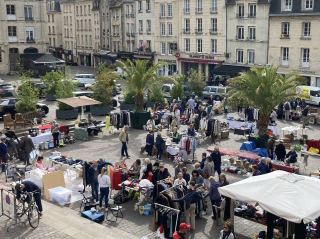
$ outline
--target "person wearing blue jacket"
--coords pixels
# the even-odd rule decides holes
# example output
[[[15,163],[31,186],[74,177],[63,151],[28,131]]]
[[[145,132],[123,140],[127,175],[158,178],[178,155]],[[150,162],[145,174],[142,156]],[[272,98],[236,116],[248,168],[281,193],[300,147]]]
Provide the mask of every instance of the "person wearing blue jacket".
[[[295,151],[294,147],[291,147],[290,150],[286,155],[286,161],[288,164],[292,163],[296,163],[297,161],[297,153]]]
[[[98,176],[101,172],[102,167],[103,167],[108,164],[110,164],[111,163],[105,163],[107,162],[100,164],[99,165],[97,160],[94,160],[91,167],[89,167],[87,174],[87,185],[92,188],[92,197],[96,204],[98,204],[99,203],[98,198],[98,191],[99,185],[98,180]]]
[[[162,153],[165,148],[165,142],[163,138],[161,137],[161,133],[159,132],[157,133],[156,142],[157,154],[156,158],[160,160],[161,160]]]
[[[260,162],[259,162],[257,166],[258,166],[258,170],[259,170],[261,174],[267,174],[269,172],[269,168],[267,164],[267,161],[265,157],[262,157]]]
[[[6,140],[6,137],[4,136],[1,137],[0,148],[0,163],[6,163],[7,161],[7,157],[11,157],[10,156],[8,153],[7,145],[5,144]],[[2,172],[5,172],[5,166],[6,165],[2,164]]]
[[[146,142],[147,149],[148,155],[149,156],[151,157],[152,155],[152,151],[154,143],[154,131],[152,130],[149,131],[151,132],[147,135]]]
[[[214,177],[212,176],[210,176],[209,179],[210,183],[211,183],[209,191],[204,197],[204,198],[209,197],[211,197],[210,198],[212,205],[213,214],[212,219],[215,220],[216,220],[216,210],[215,206],[220,206],[221,198],[221,196],[218,190],[219,186],[220,188],[220,183],[215,181]]]

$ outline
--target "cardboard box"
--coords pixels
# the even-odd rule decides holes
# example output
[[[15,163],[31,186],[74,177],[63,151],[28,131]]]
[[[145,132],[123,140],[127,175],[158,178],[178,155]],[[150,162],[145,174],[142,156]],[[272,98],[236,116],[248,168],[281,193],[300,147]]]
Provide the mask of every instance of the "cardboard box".
[[[310,113],[318,113],[318,109],[316,108],[311,108],[310,111]]]
[[[291,146],[292,145],[288,143],[284,143],[282,144],[286,147],[284,148],[290,148]]]
[[[279,139],[284,141],[284,143],[290,143],[291,142],[290,138],[288,138],[284,137],[286,138],[281,138]]]
[[[285,134],[285,138],[287,138],[291,141],[290,142],[294,140],[294,138],[293,134]]]

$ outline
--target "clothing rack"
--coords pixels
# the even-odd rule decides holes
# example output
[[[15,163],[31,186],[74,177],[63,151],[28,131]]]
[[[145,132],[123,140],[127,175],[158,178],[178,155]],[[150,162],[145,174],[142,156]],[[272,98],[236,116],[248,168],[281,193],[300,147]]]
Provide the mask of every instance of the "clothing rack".
[[[161,207],[166,208],[170,210],[175,211],[178,215],[180,212],[180,210],[166,206],[165,206],[161,204],[155,203],[153,204]],[[176,221],[175,228],[177,228],[178,218],[178,217],[177,215]]]
[[[181,191],[183,187],[183,184],[178,184],[180,185],[173,186],[159,193],[160,194],[165,193],[163,192],[169,191],[175,188],[180,187]]]

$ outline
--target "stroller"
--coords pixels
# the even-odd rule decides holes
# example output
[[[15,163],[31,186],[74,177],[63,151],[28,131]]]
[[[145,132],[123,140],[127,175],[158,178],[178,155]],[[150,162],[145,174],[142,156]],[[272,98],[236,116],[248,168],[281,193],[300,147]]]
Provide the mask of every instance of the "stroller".
[[[64,135],[63,140],[64,138],[64,143],[67,144],[71,144],[75,142],[76,141],[75,138],[74,134],[70,132],[69,127],[70,126],[66,126],[65,128]]]

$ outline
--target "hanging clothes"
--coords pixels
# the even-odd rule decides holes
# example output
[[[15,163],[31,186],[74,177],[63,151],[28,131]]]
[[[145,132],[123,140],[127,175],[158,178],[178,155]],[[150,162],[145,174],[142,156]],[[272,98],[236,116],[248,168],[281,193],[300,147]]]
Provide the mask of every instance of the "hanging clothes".
[[[105,128],[107,132],[109,131],[110,121],[110,116],[106,116],[106,124]]]
[[[197,140],[195,138],[191,140],[191,152],[192,154],[195,153],[195,152],[197,148],[196,144],[197,146]]]

